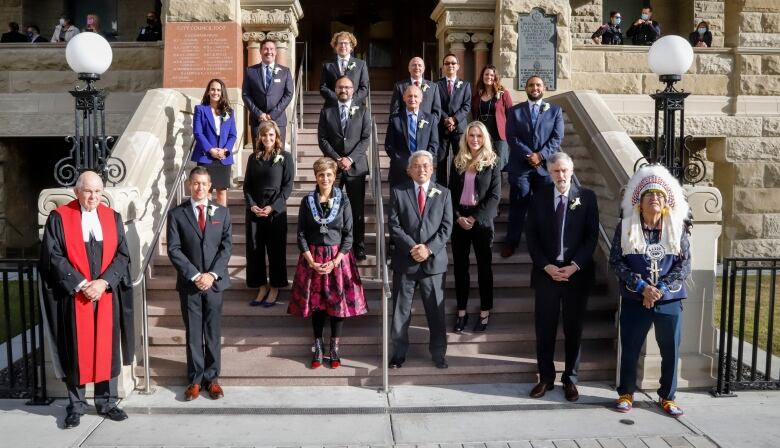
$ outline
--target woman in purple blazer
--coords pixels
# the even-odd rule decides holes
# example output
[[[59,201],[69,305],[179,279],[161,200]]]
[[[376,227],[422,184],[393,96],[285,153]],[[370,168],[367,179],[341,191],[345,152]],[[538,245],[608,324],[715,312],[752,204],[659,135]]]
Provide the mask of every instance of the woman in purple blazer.
[[[212,79],[208,83],[200,105],[196,105],[193,122],[193,133],[195,140],[195,146],[191,160],[197,162],[198,166],[206,167],[210,175],[213,187],[217,191],[214,200],[223,206],[227,207],[227,190],[230,186],[231,168],[234,161],[232,152],[237,136],[233,110],[230,106],[227,92],[224,82],[219,79]]]
[[[473,119],[481,122],[486,126],[495,151],[499,159],[499,167],[503,170],[508,161],[508,147],[505,134],[506,122],[506,111],[512,107],[512,100],[508,92],[503,87],[495,65],[488,65],[483,68],[473,94],[471,110]]]

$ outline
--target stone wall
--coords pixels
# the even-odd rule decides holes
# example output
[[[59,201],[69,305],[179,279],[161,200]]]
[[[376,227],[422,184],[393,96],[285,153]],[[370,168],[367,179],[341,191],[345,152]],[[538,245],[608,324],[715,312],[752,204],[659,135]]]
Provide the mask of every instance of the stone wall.
[[[20,27],[23,26],[22,21],[22,0],[0,0],[0,25],[4,34],[7,30],[7,22],[13,21],[20,23]],[[21,28],[20,31],[24,32]]]
[[[603,0],[570,0],[571,10],[571,22],[570,26],[572,42],[575,45],[592,43],[591,34],[607,19],[602,19]]]
[[[36,159],[27,155],[28,143],[22,139],[0,140],[0,256],[6,256],[8,249],[17,249],[28,248],[38,243],[37,216],[31,209],[30,205],[35,203],[39,189],[36,184]]]
[[[776,0],[730,0],[725,3],[725,15],[726,45],[745,47],[780,47],[780,3]]]
[[[692,28],[697,26],[700,21],[707,21],[710,26],[710,31],[713,37],[712,47],[722,47],[724,43],[725,15],[725,0],[697,0],[693,2],[694,9],[693,10],[694,15]]]

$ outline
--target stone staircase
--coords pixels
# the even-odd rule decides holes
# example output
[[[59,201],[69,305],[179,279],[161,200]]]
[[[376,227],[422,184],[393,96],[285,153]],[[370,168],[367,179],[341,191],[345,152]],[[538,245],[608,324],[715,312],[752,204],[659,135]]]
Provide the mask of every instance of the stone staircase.
[[[379,282],[363,280],[370,311],[368,315],[346,320],[341,344],[342,366],[334,371],[325,367],[314,370],[308,369],[312,333],[310,321],[287,315],[286,308],[290,288],[280,291],[280,304],[271,308],[251,307],[247,304],[256,292],[245,287],[245,220],[242,195],[238,187],[228,194],[233,223],[233,255],[228,266],[234,286],[224,293],[222,369],[221,383],[230,385],[381,385],[381,291]],[[520,382],[536,382],[535,340],[533,321],[533,292],[530,288],[530,256],[523,250],[505,260],[499,254],[506,230],[508,211],[508,189],[505,184],[496,229],[494,252],[494,306],[488,331],[482,334],[472,334],[469,326],[463,334],[448,333],[448,370],[435,369],[427,352],[428,332],[421,301],[415,300],[410,331],[410,351],[404,367],[390,372],[391,384],[434,384]],[[147,280],[149,306],[151,382],[159,384],[183,384],[185,380],[185,336],[175,284],[175,273],[165,254],[165,241],[162,241],[154,266],[152,278]],[[615,376],[615,329],[613,323],[616,301],[609,297],[602,278],[590,298],[586,320],[580,376],[584,380],[609,380]],[[287,266],[291,282],[298,255],[295,239],[298,208],[302,196],[315,186],[311,165],[321,154],[317,146],[316,127],[322,98],[315,92],[307,92],[304,98],[304,128],[299,131],[298,166],[294,192],[288,203],[289,224]],[[368,260],[360,263],[359,268],[362,278],[376,277],[375,241],[376,235],[375,201],[370,192],[366,202],[366,237]],[[379,136],[380,166],[388,166],[383,145],[391,92],[373,92],[372,99]],[[448,327],[452,326],[456,312],[454,282],[451,268],[446,284]],[[475,258],[472,254],[469,314],[478,314],[479,306]],[[585,151],[571,125],[567,124],[566,150],[570,152]],[[562,335],[560,331],[555,367],[562,369]],[[388,189],[383,188],[382,196],[387,211]],[[387,168],[380,168],[381,177],[386,178]],[[140,365],[135,374],[142,377],[143,369]]]

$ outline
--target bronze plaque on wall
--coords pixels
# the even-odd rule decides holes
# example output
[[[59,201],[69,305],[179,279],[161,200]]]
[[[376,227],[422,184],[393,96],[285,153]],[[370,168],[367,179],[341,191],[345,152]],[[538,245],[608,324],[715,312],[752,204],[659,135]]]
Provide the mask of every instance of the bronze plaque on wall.
[[[556,28],[557,16],[546,16],[542,10],[536,8],[531,10],[530,14],[521,14],[518,18],[518,88],[522,89],[525,85],[527,79],[532,75],[539,75],[544,82],[547,90],[556,90],[556,64],[557,42],[557,32]]]
[[[165,26],[164,64],[164,73],[163,88],[205,88],[208,81],[213,78],[221,78],[228,88],[240,88],[244,69],[242,44],[239,24],[234,22],[201,23],[195,22],[167,22]]]

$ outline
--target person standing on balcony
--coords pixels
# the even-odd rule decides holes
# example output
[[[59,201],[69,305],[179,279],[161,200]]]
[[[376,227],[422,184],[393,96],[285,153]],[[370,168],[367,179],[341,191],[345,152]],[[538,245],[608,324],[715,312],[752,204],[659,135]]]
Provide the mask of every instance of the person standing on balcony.
[[[471,111],[473,119],[482,122],[488,130],[494,152],[498,155],[500,169],[504,170],[508,162],[509,152],[506,140],[506,113],[512,106],[512,100],[508,91],[504,89],[496,67],[492,65],[487,65],[482,70],[479,80],[476,85],[476,91],[472,98]]]
[[[71,18],[64,15],[60,17],[58,24],[55,27],[54,31],[51,38],[51,42],[67,42],[80,32],[78,28],[74,26]]]
[[[316,160],[313,166],[317,186],[301,200],[298,217],[297,240],[300,252],[288,308],[288,314],[311,318],[314,334],[313,355],[310,365],[312,369],[320,368],[325,360],[323,337],[325,321],[329,319],[331,328],[328,358],[332,369],[338,368],[341,364],[339,345],[344,319],[368,313],[364,291],[352,249],[353,238],[352,234],[353,224],[350,201],[335,184],[338,164],[327,156]]]
[[[621,355],[619,384],[617,390],[619,397],[615,405],[617,411],[629,412],[632,408],[636,382],[638,360],[649,329],[653,327],[661,358],[660,388],[658,389],[659,405],[665,413],[676,418],[684,414],[674,400],[676,394],[683,307],[683,301],[687,296],[686,282],[691,273],[690,244],[688,238],[691,225],[687,200],[679,182],[661,165],[648,165],[638,170],[629,181],[624,191],[621,205],[622,217],[615,230],[610,256],[610,267],[617,274],[621,299],[620,326]]]
[[[457,304],[457,318],[453,332],[458,333],[463,331],[468,321],[467,307],[470,286],[469,267],[470,248],[473,244],[476,257],[480,298],[480,315],[473,328],[474,332],[485,332],[487,328],[490,312],[493,306],[493,287],[492,250],[494,234],[494,219],[496,215],[501,195],[501,179],[500,162],[492,147],[490,137],[484,124],[478,121],[469,123],[460,142],[460,148],[454,160],[449,183],[454,200],[454,216],[455,222],[452,233],[452,250],[453,254]]]
[[[156,11],[149,11],[146,15],[146,25],[140,29],[136,40],[140,42],[153,42],[162,40],[162,26]]]
[[[40,28],[36,25],[32,24],[27,26],[27,35],[31,43],[44,43],[49,41],[40,35]]]
[[[363,104],[368,95],[369,83],[367,64],[363,60],[353,57],[351,53],[357,45],[357,40],[352,33],[345,31],[335,33],[331,40],[331,46],[337,54],[333,58],[324,62],[322,66],[320,92],[325,100],[324,106],[332,106],[339,102],[338,93],[336,89],[336,81],[342,77],[348,77],[352,83],[354,91],[352,99],[353,105],[359,106]]]
[[[609,22],[602,25],[592,34],[591,38],[594,43],[606,45],[623,45],[623,36],[620,24],[622,20],[621,13],[618,11],[610,11],[610,18]]]
[[[222,294],[230,285],[228,265],[232,249],[232,227],[229,210],[209,200],[208,196],[212,185],[208,170],[199,166],[190,171],[188,182],[191,193],[191,198],[169,211],[167,218],[167,242],[168,256],[177,272],[176,288],[179,294],[182,316],[185,326],[187,370],[188,385],[185,390],[185,400],[190,401],[199,397],[201,388],[205,388],[213,400],[222,398],[224,394],[218,380],[221,368],[221,338]]]
[[[8,22],[8,32],[4,33],[0,37],[0,43],[29,43],[30,39],[19,31],[20,28],[18,23],[14,22]]]
[[[501,255],[504,259],[513,255],[520,240],[525,221],[526,212],[532,194],[552,182],[544,164],[546,159],[559,150],[564,136],[563,114],[560,107],[543,101],[545,86],[540,76],[532,75],[527,79],[525,89],[529,101],[517,104],[508,111],[506,131],[509,147],[509,160],[506,167],[510,188],[510,203],[509,220],[505,243]]]
[[[451,163],[450,154],[454,157],[458,150],[460,142],[470,115],[471,105],[471,83],[457,77],[459,66],[458,58],[453,54],[447,54],[443,59],[443,77],[436,82],[442,108],[442,112],[438,126],[440,146],[437,156],[438,160],[437,170],[439,182],[446,187]]]
[[[546,186],[533,195],[529,208],[527,224],[527,245],[533,264],[531,282],[535,292],[535,319],[536,347],[539,382],[530,392],[531,398],[541,398],[548,390],[552,390],[556,374],[554,363],[554,356],[559,317],[562,316],[565,342],[564,370],[561,378],[565,398],[569,401],[578,401],[579,395],[576,387],[583,327],[589,292],[594,280],[593,255],[599,235],[599,219],[597,199],[593,191],[572,184],[574,165],[569,155],[563,152],[556,152],[547,159],[547,167],[554,184]]]
[[[256,139],[258,126],[262,122],[273,120],[280,129],[280,139],[285,145],[287,120],[286,110],[293,97],[293,78],[289,68],[276,63],[275,60],[277,51],[275,42],[271,40],[264,40],[261,44],[261,54],[262,62],[247,68],[244,78],[242,90],[242,97],[245,105],[250,113],[250,125],[252,133],[253,145],[257,145]]]
[[[345,187],[351,204],[354,227],[354,253],[357,260],[363,260],[367,258],[365,247],[365,221],[364,212],[366,177],[369,173],[367,153],[372,131],[370,115],[364,105],[355,102],[353,94],[353,83],[349,77],[343,76],[336,81],[335,86],[338,97],[337,103],[323,107],[320,113],[318,128],[318,142],[323,155],[336,161],[338,169],[336,182],[339,188]]]
[[[243,187],[246,205],[246,283],[249,288],[259,288],[256,298],[250,302],[251,306],[271,307],[275,305],[280,288],[288,286],[286,254],[287,250],[287,227],[288,223],[286,203],[293,189],[295,169],[294,160],[291,154],[284,150],[277,125],[272,121],[267,121],[260,124],[257,138],[259,142],[247,163]],[[268,257],[268,268],[266,272],[266,253]]]
[[[701,48],[707,48],[712,46],[712,41],[713,37],[710,31],[708,21],[701,21],[698,25],[696,30],[695,30],[689,34],[689,41],[692,47]]]
[[[409,180],[408,169],[408,157],[419,150],[428,151],[435,159],[438,149],[438,133],[433,116],[423,111],[420,105],[423,98],[422,90],[414,85],[408,85],[404,93],[404,99],[405,107],[400,113],[392,114],[389,119],[384,148],[390,160],[388,179],[391,189]]]
[[[405,94],[409,86],[413,85],[419,88],[421,92],[421,97],[419,101],[419,108],[425,113],[432,116],[434,126],[438,126],[439,120],[442,113],[441,108],[441,98],[438,92],[437,84],[424,79],[425,64],[422,58],[418,57],[413,57],[410,61],[408,67],[410,78],[396,82],[393,88],[390,106],[390,114],[402,112],[404,108]]]
[[[69,402],[64,428],[79,427],[81,416],[86,413],[85,384],[94,382],[94,401],[98,414],[115,421],[127,420],[127,414],[117,407],[118,397],[118,377],[122,365],[131,365],[134,354],[133,298],[129,266],[130,258],[122,217],[114,210],[101,204],[103,181],[95,172],[87,171],[79,176],[74,189],[76,199],[51,211],[44,228],[39,265],[45,298],[43,310],[48,332],[57,344],[50,348],[55,375],[65,381]]]
[[[200,104],[195,106],[195,111],[193,121],[193,133],[195,144],[191,160],[197,162],[198,166],[206,167],[209,172],[216,195],[215,201],[223,207],[227,207],[227,191],[231,183],[232,166],[234,162],[233,155],[233,150],[237,137],[234,112],[229,103],[227,90],[223,81],[219,79],[212,79],[208,83]]]
[[[632,45],[644,45],[649,46],[653,44],[657,39],[661,37],[661,29],[660,24],[652,19],[652,8],[648,6],[641,8],[640,18],[634,21],[627,31],[626,36],[632,38]]]

